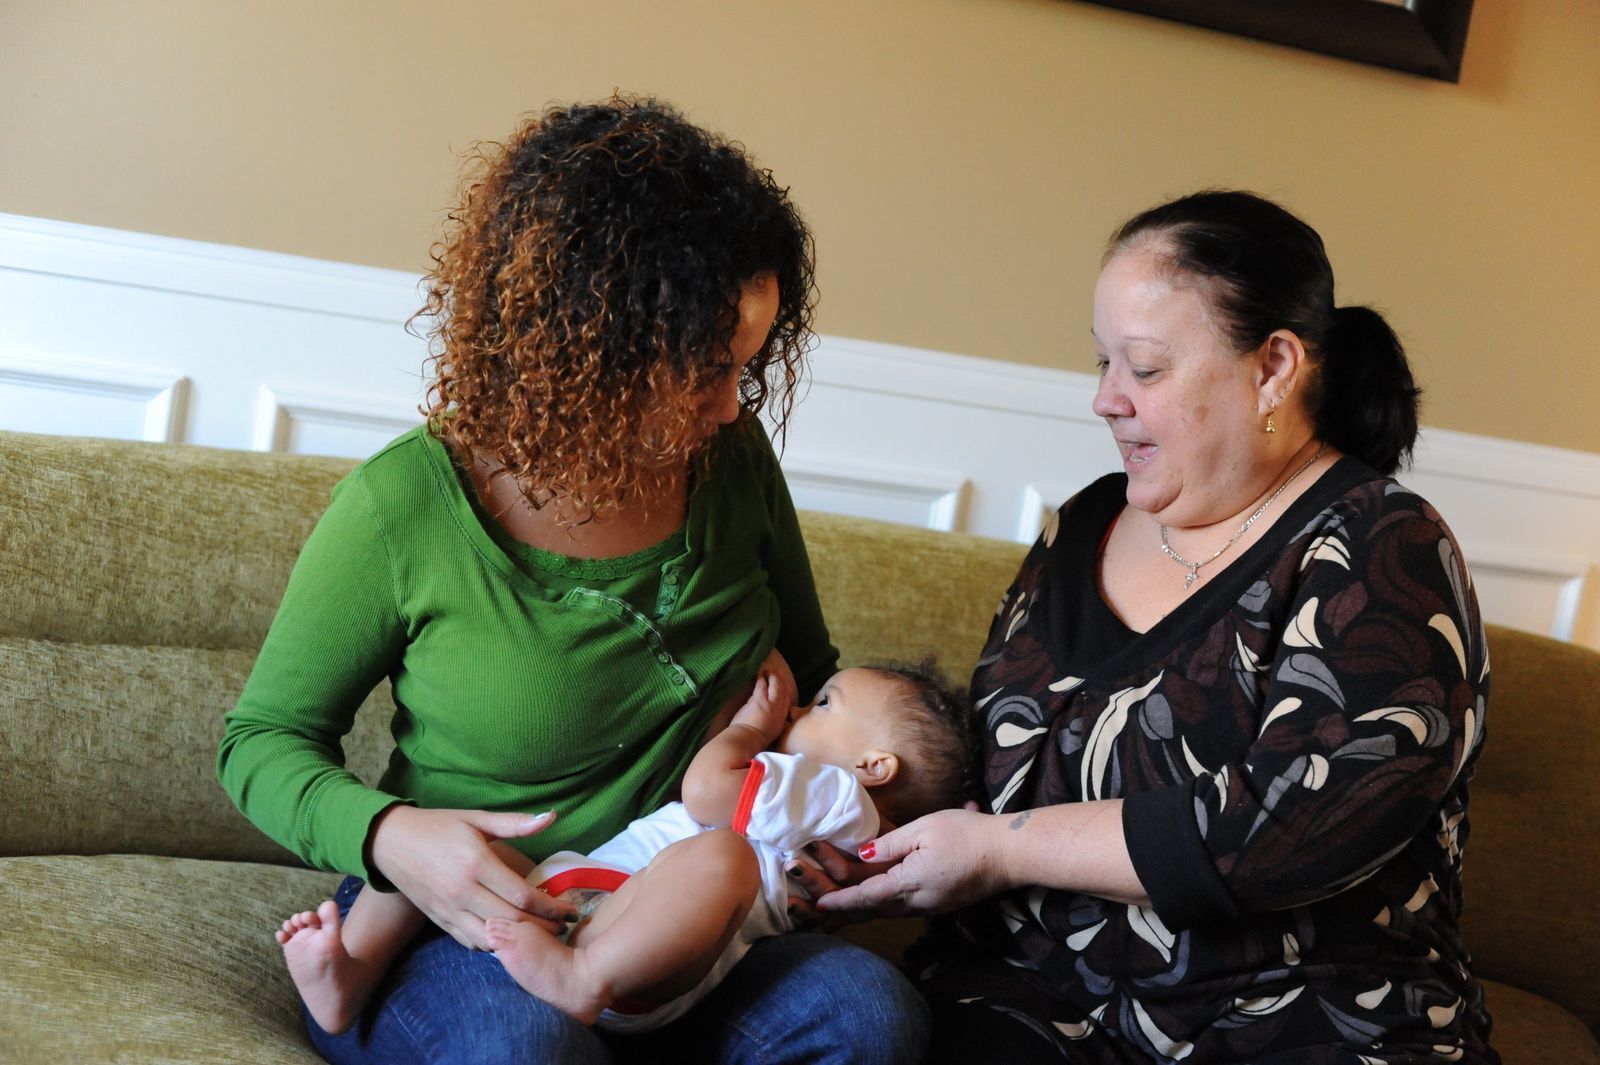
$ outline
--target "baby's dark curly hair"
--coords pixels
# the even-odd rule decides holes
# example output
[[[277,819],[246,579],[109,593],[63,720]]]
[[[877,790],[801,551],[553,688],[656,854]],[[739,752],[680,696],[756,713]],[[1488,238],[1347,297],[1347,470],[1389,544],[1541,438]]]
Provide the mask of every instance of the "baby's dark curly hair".
[[[434,256],[421,311],[433,343],[425,415],[462,460],[481,458],[513,477],[535,505],[555,496],[566,520],[599,518],[630,502],[654,500],[704,444],[700,410],[706,394],[727,375],[740,295],[746,283],[770,271],[779,283],[779,310],[765,345],[742,371],[738,391],[746,416],[767,406],[780,429],[786,424],[810,339],[815,299],[813,239],[785,190],[738,145],[700,128],[659,100],[616,96],[601,102],[554,107],[526,121],[506,144],[479,145]]]
[[[891,731],[903,761],[901,774],[888,786],[888,814],[899,825],[934,811],[962,806],[966,800],[979,798],[977,720],[972,711],[966,690],[951,684],[931,656],[915,663],[887,662],[865,667],[904,681],[907,695],[897,708],[901,712]]]

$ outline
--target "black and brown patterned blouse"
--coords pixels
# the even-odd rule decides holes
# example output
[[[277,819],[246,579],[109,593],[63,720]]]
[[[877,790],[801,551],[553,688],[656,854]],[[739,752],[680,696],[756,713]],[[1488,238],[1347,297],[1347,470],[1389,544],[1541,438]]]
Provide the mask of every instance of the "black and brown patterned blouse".
[[[1265,536],[1146,634],[1123,627],[1097,592],[1097,550],[1124,503],[1125,476],[1104,477],[1067,503],[1048,524],[1000,606],[971,689],[986,726],[986,789],[994,813],[1100,798],[1124,798],[1124,832],[1134,866],[1154,905],[1146,909],[1044,888],[1014,891],[962,913],[927,948],[926,986],[933,1000],[979,1004],[1013,1016],[1050,1042],[1063,1060],[1087,1062],[1495,1062],[1481,993],[1458,935],[1468,785],[1484,735],[1489,660],[1470,578],[1449,529],[1428,502],[1346,457],[1284,511]]]

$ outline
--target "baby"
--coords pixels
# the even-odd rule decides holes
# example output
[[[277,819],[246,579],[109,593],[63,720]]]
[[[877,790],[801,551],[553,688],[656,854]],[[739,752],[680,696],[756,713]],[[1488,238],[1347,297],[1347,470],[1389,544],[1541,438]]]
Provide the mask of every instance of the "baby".
[[[930,666],[882,666],[842,670],[825,684],[809,707],[780,706],[778,681],[768,659],[750,697],[693,759],[683,781],[683,799],[635,821],[588,856],[560,851],[536,867],[508,846],[500,854],[547,892],[576,903],[576,923],[559,936],[539,924],[494,918],[485,923],[488,944],[522,988],[582,1021],[614,1031],[644,1031],[673,1021],[715,987],[755,940],[793,928],[788,899],[797,889],[783,871],[809,843],[824,839],[849,854],[893,826],[964,801],[973,746],[967,704]],[[343,922],[333,901],[287,919],[276,935],[307,1009],[324,1030],[336,1034],[353,1024],[396,955],[425,925],[425,918],[402,894],[361,891]]]

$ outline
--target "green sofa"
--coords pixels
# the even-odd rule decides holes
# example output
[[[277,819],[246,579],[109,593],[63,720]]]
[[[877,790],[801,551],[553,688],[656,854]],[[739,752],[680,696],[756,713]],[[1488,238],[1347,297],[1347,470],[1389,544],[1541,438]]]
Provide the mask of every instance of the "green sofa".
[[[284,915],[328,895],[337,877],[305,869],[240,818],[215,782],[212,764],[221,718],[243,683],[300,545],[349,461],[0,432],[0,913],[0,1063],[239,1062],[261,1064],[317,1061],[302,1035],[297,1002],[270,933]],[[1600,797],[1591,780],[1600,745],[1600,654],[1503,628],[1490,634],[1495,675],[1488,747],[1473,795],[1465,935],[1488,985],[1497,1041],[1508,1065],[1600,1063],[1600,981],[1595,884],[1600,881]],[[956,676],[971,668],[993,610],[1023,551],[1019,545],[809,513],[803,517],[825,607],[847,662],[937,652]],[[346,748],[351,767],[372,780],[385,759],[387,693],[372,695]],[[888,953],[904,944],[908,922],[877,922],[849,933]]]

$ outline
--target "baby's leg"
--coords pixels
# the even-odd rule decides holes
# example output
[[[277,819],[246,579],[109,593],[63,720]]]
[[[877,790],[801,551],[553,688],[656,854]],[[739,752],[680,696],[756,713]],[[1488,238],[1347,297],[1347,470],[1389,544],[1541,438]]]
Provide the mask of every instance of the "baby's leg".
[[[351,1027],[397,954],[423,927],[427,920],[402,894],[378,892],[366,887],[358,895],[342,923],[336,903],[327,899],[316,910],[299,913],[286,920],[274,936],[283,947],[289,972],[311,1016],[325,1031],[335,1035]]]
[[[485,924],[488,943],[521,987],[590,1025],[602,1010],[619,1001],[652,1007],[692,990],[709,972],[746,917],[760,889],[759,868],[753,851],[745,839],[727,830],[713,830],[670,845],[601,904],[587,922],[575,929],[567,945],[535,924],[492,919]]]

